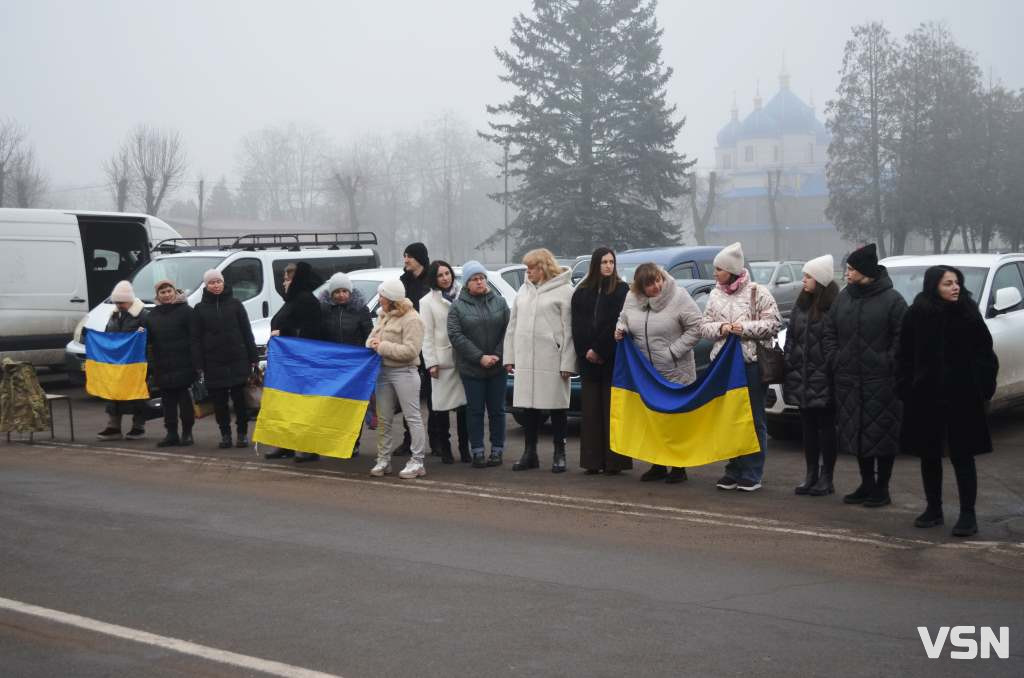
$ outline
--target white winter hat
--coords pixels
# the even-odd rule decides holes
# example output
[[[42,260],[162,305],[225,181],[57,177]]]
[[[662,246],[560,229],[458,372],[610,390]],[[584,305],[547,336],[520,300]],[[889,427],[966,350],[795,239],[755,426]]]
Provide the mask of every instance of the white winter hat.
[[[122,280],[117,283],[113,289],[110,298],[112,302],[116,303],[123,302],[130,303],[135,300],[135,294],[132,286],[130,282],[126,280]]]
[[[832,254],[827,254],[811,260],[805,263],[803,267],[802,272],[809,275],[819,284],[825,286],[834,281],[834,260]]]
[[[216,269],[208,269],[203,275],[203,282],[208,285],[212,282],[217,281],[224,282],[224,278],[222,273]]]
[[[350,279],[344,272],[337,272],[331,276],[328,282],[329,293],[333,294],[337,290],[342,289],[350,291],[352,290],[352,284]]]
[[[744,257],[741,244],[738,241],[725,247],[716,255],[712,263],[716,267],[738,276],[741,275],[744,269]]]
[[[392,278],[381,283],[378,289],[379,295],[393,302],[395,302],[405,297],[405,289],[403,284],[399,278]]]

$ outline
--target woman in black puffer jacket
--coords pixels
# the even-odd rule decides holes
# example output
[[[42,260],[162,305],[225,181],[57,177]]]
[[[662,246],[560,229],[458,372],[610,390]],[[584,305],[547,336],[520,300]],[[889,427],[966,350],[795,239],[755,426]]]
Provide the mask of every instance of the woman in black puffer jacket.
[[[157,448],[177,445],[188,446],[193,444],[192,431],[194,420],[193,404],[189,390],[195,379],[195,369],[192,362],[191,341],[193,310],[188,304],[185,297],[170,280],[162,280],[155,285],[156,305],[150,312],[146,320],[150,357],[150,372],[155,386],[160,389],[166,434],[165,438],[157,444]],[[180,410],[181,436],[177,431]]]
[[[200,303],[195,306],[192,330],[192,359],[214,401],[216,419],[221,433],[220,448],[232,447],[230,422],[229,395],[234,405],[237,435],[236,447],[248,447],[247,430],[247,414],[244,399],[244,387],[256,368],[258,357],[249,318],[241,302],[234,298],[220,271],[211,269],[203,275],[205,287]]]
[[[825,317],[839,292],[833,273],[833,256],[826,255],[807,262],[803,268],[803,288],[790,315],[785,344],[785,366],[784,397],[788,403],[800,407],[806,467],[805,481],[794,489],[797,495],[825,496],[834,493],[833,476],[836,459],[835,409],[832,388],[832,373],[824,348]]]

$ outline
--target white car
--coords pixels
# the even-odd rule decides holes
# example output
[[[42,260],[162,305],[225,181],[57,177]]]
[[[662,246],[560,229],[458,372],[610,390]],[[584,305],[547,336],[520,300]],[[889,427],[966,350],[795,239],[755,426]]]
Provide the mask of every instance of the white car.
[[[1005,409],[1024,402],[1024,254],[962,254],[890,257],[879,262],[887,268],[894,287],[910,304],[922,289],[924,273],[931,266],[942,264],[956,267],[964,273],[965,286],[979,303],[979,308],[993,337],[994,350],[1000,363],[995,394],[991,402],[993,410]],[[777,438],[797,438],[799,427],[799,408],[785,402],[782,385],[771,385],[766,402],[769,434]],[[779,335],[779,342],[784,345],[785,330]]]
[[[379,304],[377,291],[380,284],[386,280],[400,277],[404,269],[397,267],[388,267],[353,271],[348,274],[354,288],[359,290],[366,301],[375,323]],[[506,281],[499,272],[487,270],[488,285],[503,297],[510,309],[517,293]],[[458,282],[462,284],[462,267],[454,266],[453,271]],[[318,298],[326,285],[316,291]]]

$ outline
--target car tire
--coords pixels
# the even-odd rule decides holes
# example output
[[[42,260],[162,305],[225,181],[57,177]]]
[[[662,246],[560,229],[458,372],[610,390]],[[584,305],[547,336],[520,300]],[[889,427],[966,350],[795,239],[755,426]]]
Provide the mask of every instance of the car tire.
[[[796,441],[802,439],[802,432],[799,426],[793,423],[774,421],[767,421],[767,433],[774,439],[782,441]]]

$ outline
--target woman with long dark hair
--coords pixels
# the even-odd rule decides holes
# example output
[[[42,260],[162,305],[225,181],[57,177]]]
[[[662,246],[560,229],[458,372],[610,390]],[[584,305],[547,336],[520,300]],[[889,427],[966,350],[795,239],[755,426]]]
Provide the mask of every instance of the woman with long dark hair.
[[[975,506],[977,491],[977,475],[974,456],[992,451],[992,443],[986,415],[987,403],[995,392],[998,366],[991,335],[970,292],[964,286],[964,273],[953,267],[941,265],[929,268],[924,275],[923,288],[904,317],[897,356],[898,391],[905,408],[900,440],[902,450],[920,457],[922,478],[927,502],[926,510],[914,521],[915,526],[925,528],[943,525],[942,494],[942,456],[948,455],[956,476],[960,502],[960,516],[952,531],[954,536],[967,537],[977,533]]]
[[[601,473],[613,475],[632,468],[632,460],[609,450],[611,386],[615,351],[615,326],[628,292],[628,285],[618,276],[615,253],[609,248],[600,246],[593,252],[587,275],[579,284],[573,294],[571,304],[572,335],[577,356],[582,385],[581,397],[582,423],[580,430],[580,466],[590,475]]]
[[[784,398],[790,404],[800,406],[806,469],[805,481],[794,489],[797,495],[825,496],[834,493],[833,476],[836,459],[835,409],[832,388],[832,375],[823,344],[826,314],[840,291],[834,280],[832,255],[825,255],[807,262],[803,268],[803,290],[797,299],[789,320],[785,344],[785,365]]]

